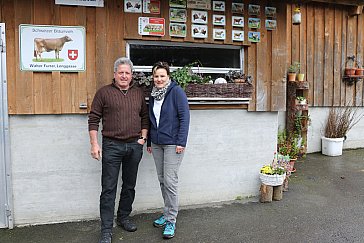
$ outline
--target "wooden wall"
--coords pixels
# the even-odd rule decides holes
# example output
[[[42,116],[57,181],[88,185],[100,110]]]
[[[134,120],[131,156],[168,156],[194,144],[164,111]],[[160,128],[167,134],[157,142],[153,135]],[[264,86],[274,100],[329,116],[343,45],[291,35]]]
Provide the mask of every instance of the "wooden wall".
[[[345,67],[346,57],[351,55],[360,56],[363,62],[364,56],[364,13],[357,15],[351,15],[353,8],[343,5],[339,5],[318,3],[305,5],[301,6],[302,22],[300,25],[292,25],[291,22],[294,5],[289,5],[287,11],[288,15],[287,20],[287,25],[292,27],[287,29],[287,41],[290,51],[288,54],[287,65],[295,61],[299,61],[302,65],[303,71],[310,86],[309,93],[309,104],[312,106],[344,106],[347,104],[353,104],[359,106],[363,106],[363,80],[351,86],[342,81],[343,69]]]
[[[212,11],[209,12],[209,39],[193,39],[189,33],[187,38],[155,37],[138,36],[136,24],[138,17],[145,14],[123,13],[123,0],[105,0],[105,8],[54,5],[54,0],[0,0],[0,21],[6,23],[7,51],[7,69],[9,114],[47,114],[88,113],[87,109],[79,109],[80,103],[87,103],[90,108],[94,94],[99,87],[111,82],[113,75],[113,63],[116,58],[125,55],[127,40],[131,39],[152,41],[156,40],[199,43],[214,43],[242,45],[231,41],[231,0],[226,0],[226,27],[227,41],[213,41],[212,36]],[[302,63],[302,67],[310,84],[310,105],[317,106],[343,105],[352,100],[358,105],[363,105],[363,84],[359,82],[353,86],[346,86],[341,79],[341,72],[346,56],[354,54],[363,56],[364,32],[359,26],[364,26],[364,15],[348,17],[348,11],[343,5],[309,4],[302,6],[303,24],[295,26],[291,22],[292,5],[279,1],[258,1],[261,8],[261,22],[264,27],[264,7],[269,5],[277,8],[277,31],[268,31],[263,27],[259,30],[261,34],[261,42],[251,44],[245,47],[245,73],[252,75],[255,89],[249,110],[256,111],[284,111],[286,102],[286,69],[290,63],[297,60]],[[19,67],[19,37],[18,29],[20,24],[86,26],[86,71],[77,73],[49,72],[20,72]],[[168,1],[162,1],[160,17],[168,18]],[[247,26],[247,7],[250,1],[245,0],[245,40],[249,30]],[[187,27],[192,23],[187,22]]]
[[[122,9],[122,1],[106,1],[106,8],[100,8],[73,6],[65,6],[55,5],[53,0],[1,0],[1,21],[6,24],[7,51],[7,66],[8,92],[9,114],[56,114],[79,113],[88,113],[87,109],[79,109],[80,103],[87,103],[89,108],[95,92],[103,84],[110,83],[113,76],[113,63],[116,58],[125,55],[125,45],[123,41],[123,21],[121,17]],[[19,68],[19,24],[52,25],[75,26],[86,26],[86,71],[77,73],[53,72],[21,72]]]
[[[130,39],[147,40],[180,41],[202,43],[215,43],[241,45],[242,43],[231,42],[231,0],[226,1],[226,41],[214,41],[211,36],[212,30],[212,11],[209,11],[209,39],[193,39],[189,33],[187,38],[155,37],[142,37],[137,34],[137,18],[143,14],[123,13],[123,0],[105,0],[105,8],[54,5],[54,0],[0,0],[0,20],[6,24],[7,48],[7,62],[9,114],[52,114],[85,113],[89,110],[79,108],[80,103],[87,103],[89,108],[95,92],[101,86],[110,82],[113,76],[113,63],[116,58],[125,55],[126,40]],[[52,25],[63,25],[67,26],[78,25],[86,27],[86,71],[77,73],[51,72],[20,72],[19,67],[19,24]],[[277,16],[278,26],[277,31],[267,31],[261,27],[262,42],[245,48],[245,72],[253,77],[255,88],[255,93],[249,109],[262,111],[285,110],[285,84],[284,80],[286,60],[286,5],[281,3],[268,4],[277,7],[278,17]],[[168,19],[168,1],[162,1],[161,16]],[[267,4],[267,0],[258,2],[261,6],[262,25],[264,25],[264,8]],[[247,19],[248,15],[246,10],[245,16],[245,39],[247,39]],[[245,0],[246,9],[249,0]],[[192,23],[187,22],[187,27]]]

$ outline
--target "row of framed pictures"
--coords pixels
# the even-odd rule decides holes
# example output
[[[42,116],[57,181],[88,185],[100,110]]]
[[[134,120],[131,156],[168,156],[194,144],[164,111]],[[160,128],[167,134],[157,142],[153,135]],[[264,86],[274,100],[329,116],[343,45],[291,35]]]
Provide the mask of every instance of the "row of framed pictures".
[[[170,22],[180,22],[184,23],[187,22],[187,9],[170,8]],[[192,10],[191,14],[192,16],[192,23],[197,24],[208,24],[208,15],[207,11]],[[225,15],[214,14],[212,19],[213,25],[220,26],[226,26],[226,19]],[[261,18],[256,18],[250,17],[252,18],[248,18],[248,27],[254,29],[259,29],[261,26]],[[244,17],[240,16],[232,16],[232,27],[244,27]],[[265,22],[265,25],[268,30],[272,30],[276,29],[276,24],[277,26],[276,20],[267,19]]]
[[[186,9],[171,8],[170,11],[170,21],[173,22],[187,22],[187,13]],[[192,23],[203,24],[207,24],[208,22],[208,15],[207,11],[204,11],[192,10],[191,14],[192,16]],[[226,22],[226,18],[225,15],[213,14],[213,25],[219,25],[224,26]],[[232,16],[232,22],[233,26],[238,27],[244,27],[244,17],[240,16]]]
[[[160,14],[160,0],[124,0],[124,12],[135,13],[139,13]],[[169,4],[170,8],[180,8],[184,9],[187,8],[207,10],[211,10],[211,1],[207,0],[169,0]],[[231,9],[231,13],[244,14],[244,3],[232,3]],[[213,1],[212,8],[213,11],[221,12],[225,12],[225,1]],[[248,6],[248,14],[252,16],[260,16],[260,5],[250,4]],[[276,7],[265,7],[265,16],[268,18],[276,18]]]
[[[139,17],[138,24],[138,32],[140,35],[159,36],[165,36],[165,18],[159,18]],[[183,37],[183,38],[187,36],[187,25],[180,23],[169,23],[169,35],[172,37]],[[208,25],[191,24],[191,36],[194,38],[208,38]],[[226,40],[226,29],[213,28],[213,39],[218,40]],[[244,41],[244,31],[240,30],[232,30],[232,41]],[[260,42],[260,32],[248,31],[248,41],[253,42]]]
[[[160,6],[161,0],[124,0],[124,12],[137,13],[142,13],[160,14]],[[169,0],[169,6],[175,8],[188,8],[206,10],[211,10],[211,1],[207,0],[193,0],[195,1],[187,0]],[[212,6],[213,11],[225,11],[225,1],[214,1]],[[244,4],[240,3],[232,3],[232,13],[244,13]]]

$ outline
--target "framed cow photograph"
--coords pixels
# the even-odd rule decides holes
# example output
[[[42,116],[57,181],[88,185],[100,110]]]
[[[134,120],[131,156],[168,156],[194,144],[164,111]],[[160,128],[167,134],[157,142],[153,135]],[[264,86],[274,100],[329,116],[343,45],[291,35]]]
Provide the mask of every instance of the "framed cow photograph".
[[[187,0],[187,8],[192,9],[209,10],[211,10],[211,0]]]
[[[213,25],[221,26],[225,26],[226,21],[225,16],[226,15],[215,15],[214,13],[213,18]]]
[[[187,28],[186,24],[176,23],[170,23],[169,28],[169,33],[171,37],[186,37],[187,33]]]
[[[274,7],[265,7],[265,14],[267,18],[276,18],[276,8]]]
[[[192,23],[205,24],[209,23],[208,22],[208,15],[207,11],[203,11],[193,10],[191,11],[192,19]]]
[[[208,34],[208,26],[206,25],[197,25],[193,24],[191,27],[192,37],[195,38],[207,38]]]
[[[236,30],[232,30],[232,40],[235,41],[244,41],[244,31]]]
[[[225,1],[213,1],[213,11],[225,11]]]
[[[249,4],[248,8],[248,12],[250,16],[251,15],[255,16],[260,15],[260,7],[259,5]]]
[[[186,8],[187,4],[187,0],[169,0],[169,5],[170,7],[181,8]]]
[[[224,29],[215,29],[214,27],[213,32],[213,39],[218,40],[225,40],[226,38],[226,30]]]
[[[244,12],[244,4],[242,3],[232,3],[232,13],[236,13],[243,14]]]
[[[276,30],[277,26],[277,21],[275,20],[267,20],[269,19],[265,20],[265,26],[267,30]]]
[[[254,29],[259,29],[261,25],[261,21],[260,18],[249,18],[248,21],[248,27]]]
[[[232,16],[232,26],[237,27],[244,27],[244,17],[240,16]]]
[[[260,36],[260,32],[256,32],[250,31],[248,33],[248,41],[253,42],[260,42],[261,37]]]
[[[160,14],[160,0],[143,0],[143,13],[158,14]]]
[[[170,17],[170,21],[173,22],[186,22],[187,20],[187,11],[186,9],[176,8],[170,8],[170,12],[169,13]]]
[[[124,12],[131,13],[142,13],[142,1],[140,0],[125,0],[124,3]]]

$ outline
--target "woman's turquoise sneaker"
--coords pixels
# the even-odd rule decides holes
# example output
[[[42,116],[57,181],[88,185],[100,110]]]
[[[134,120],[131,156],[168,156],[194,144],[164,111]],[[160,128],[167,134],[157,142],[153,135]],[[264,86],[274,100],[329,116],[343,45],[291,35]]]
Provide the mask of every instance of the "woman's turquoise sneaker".
[[[162,227],[167,224],[165,223],[167,222],[163,214],[162,216],[161,216],[153,222],[153,225],[156,227]]]
[[[175,224],[168,221],[166,224],[166,225],[163,232],[163,238],[169,239],[174,237],[175,233],[175,228],[176,230]]]

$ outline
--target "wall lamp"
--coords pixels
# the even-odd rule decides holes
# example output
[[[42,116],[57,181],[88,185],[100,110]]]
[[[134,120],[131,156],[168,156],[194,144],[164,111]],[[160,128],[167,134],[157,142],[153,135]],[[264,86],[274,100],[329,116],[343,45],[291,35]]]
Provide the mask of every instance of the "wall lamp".
[[[300,5],[297,5],[294,10],[293,12],[292,19],[292,23],[295,25],[299,25],[301,22],[301,16]]]

